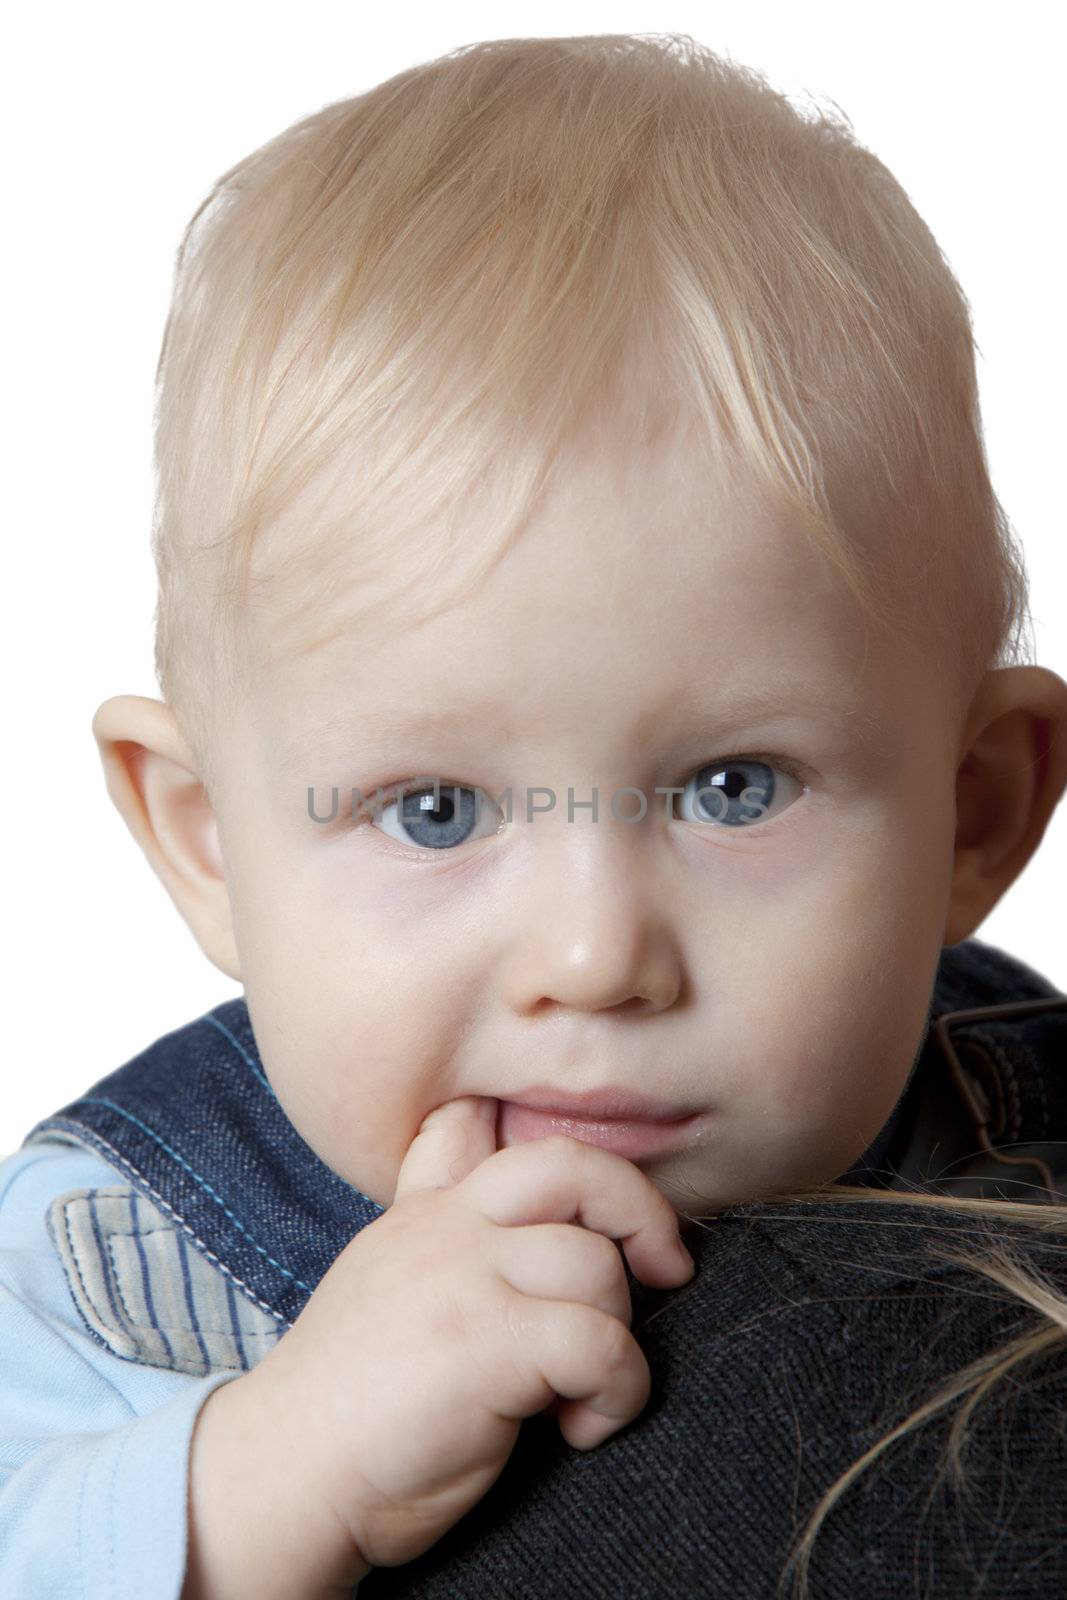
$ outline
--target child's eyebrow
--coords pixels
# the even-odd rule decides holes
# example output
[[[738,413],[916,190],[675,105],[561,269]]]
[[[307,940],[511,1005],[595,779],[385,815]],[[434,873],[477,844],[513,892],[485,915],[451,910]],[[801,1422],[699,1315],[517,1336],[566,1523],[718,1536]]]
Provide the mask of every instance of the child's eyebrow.
[[[462,706],[370,708],[356,712],[349,710],[337,713],[311,728],[306,728],[284,745],[278,765],[279,771],[287,776],[304,760],[326,758],[360,749],[364,745],[393,736],[419,735],[435,731],[460,732],[475,724],[484,730],[497,725],[498,704],[494,702],[471,703]]]
[[[761,720],[798,720],[836,724],[844,737],[870,745],[885,732],[883,723],[873,710],[857,704],[846,681],[836,691],[810,690],[795,681],[753,690],[717,707],[677,702],[666,712],[662,707],[642,714],[631,723],[630,735],[638,745],[662,733],[668,722],[684,720],[707,727],[710,737],[726,737]],[[482,738],[500,734],[500,703],[488,701],[433,707],[402,706],[341,711],[300,732],[283,746],[278,762],[278,773],[289,777],[303,762],[339,759],[389,739],[425,735],[436,732],[461,733],[476,728]],[[515,709],[504,708],[508,725],[515,726]]]

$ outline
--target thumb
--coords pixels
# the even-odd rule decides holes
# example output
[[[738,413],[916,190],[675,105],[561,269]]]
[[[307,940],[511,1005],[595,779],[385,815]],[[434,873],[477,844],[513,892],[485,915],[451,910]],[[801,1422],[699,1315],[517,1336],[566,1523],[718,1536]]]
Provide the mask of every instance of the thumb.
[[[445,1103],[431,1111],[424,1119],[401,1164],[398,1174],[394,1199],[416,1190],[454,1186],[497,1150],[496,1129],[498,1098],[483,1096],[465,1096]]]

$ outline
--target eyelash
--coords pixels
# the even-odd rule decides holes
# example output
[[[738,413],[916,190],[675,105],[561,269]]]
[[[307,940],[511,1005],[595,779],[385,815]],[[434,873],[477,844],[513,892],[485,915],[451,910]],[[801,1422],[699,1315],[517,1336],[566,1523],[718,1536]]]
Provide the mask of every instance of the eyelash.
[[[766,752],[760,753],[747,752],[718,758],[714,764],[716,769],[736,763],[754,762],[766,765],[788,774],[807,787],[811,777],[805,775],[807,771],[802,765],[784,757],[776,756]],[[713,762],[706,762],[694,770],[699,771],[703,767],[713,766]]]
[[[749,762],[764,764],[790,776],[807,791],[810,785],[811,772],[801,763],[766,752],[743,752],[703,762],[690,769],[689,777],[702,770],[710,768],[717,771],[727,766]],[[382,807],[400,800],[406,792],[417,792],[430,786],[425,779],[409,779],[396,781],[371,792],[370,798],[377,797]],[[411,844],[404,847],[406,854],[413,858],[440,860],[446,855],[457,853],[432,850],[420,851],[418,846]],[[458,780],[437,776],[442,791],[455,787],[473,789],[479,786],[462,783]],[[370,814],[364,812],[358,816],[356,826],[370,822]]]

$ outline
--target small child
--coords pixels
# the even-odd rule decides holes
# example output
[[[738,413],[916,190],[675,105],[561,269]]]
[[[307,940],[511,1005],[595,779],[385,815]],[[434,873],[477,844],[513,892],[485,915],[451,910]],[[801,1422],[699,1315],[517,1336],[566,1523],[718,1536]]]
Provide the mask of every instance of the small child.
[[[997,1050],[973,1052],[962,1100],[914,1115],[938,1015],[1019,1003],[1028,1022],[1063,999],[1020,962],[967,941],[1033,855],[1067,782],[1067,683],[1021,658],[1025,571],[986,473],[967,302],[901,187],[839,120],[802,114],[760,78],[682,37],[599,36],[473,44],[305,118],[225,173],[186,230],[158,370],[157,663],[164,699],[110,698],[93,721],[112,798],[208,958],[245,992],[156,1043],[34,1129],[0,1168],[0,1330],[6,1425],[0,1488],[0,1590],[13,1596],[286,1597],[335,1593],[423,1553],[483,1497],[508,1460],[523,1419],[551,1407],[569,1444],[587,1451],[639,1415],[649,1396],[649,1368],[630,1330],[627,1276],[670,1290],[693,1273],[678,1225],[746,1200],[836,1183],[926,1182],[942,1135],[975,1161],[973,1193],[993,1181]],[[1028,1198],[1061,1182],[1047,1106],[995,1124],[1029,1152]]]

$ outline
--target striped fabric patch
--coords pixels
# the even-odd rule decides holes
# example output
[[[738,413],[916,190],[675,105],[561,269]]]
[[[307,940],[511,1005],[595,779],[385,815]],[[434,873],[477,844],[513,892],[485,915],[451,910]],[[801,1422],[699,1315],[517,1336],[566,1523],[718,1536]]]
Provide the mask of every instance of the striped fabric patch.
[[[282,1336],[286,1325],[235,1288],[232,1278],[194,1246],[183,1228],[130,1185],[76,1189],[53,1199],[45,1215],[48,1230],[61,1261],[74,1302],[89,1331],[123,1359],[200,1376],[221,1370],[249,1370]]]

